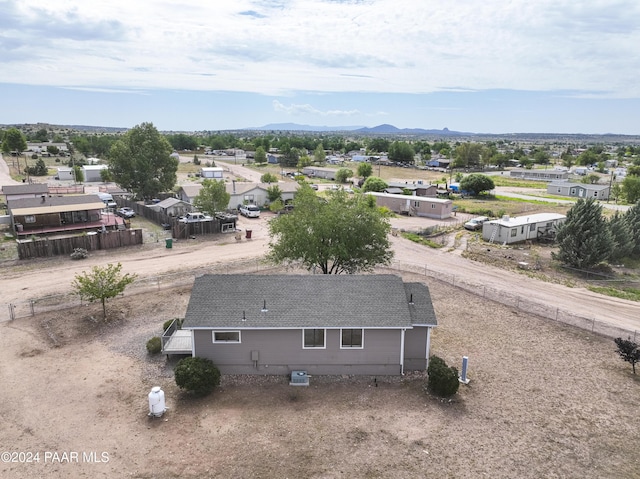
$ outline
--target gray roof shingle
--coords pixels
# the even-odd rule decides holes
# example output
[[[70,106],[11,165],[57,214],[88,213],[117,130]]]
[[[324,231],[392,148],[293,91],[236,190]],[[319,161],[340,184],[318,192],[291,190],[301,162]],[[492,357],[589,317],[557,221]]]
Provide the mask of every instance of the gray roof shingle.
[[[204,275],[196,278],[187,310],[183,329],[203,329],[224,328],[243,329],[322,328],[409,328],[414,324],[435,326],[437,323],[428,288],[421,283],[404,283],[400,277],[392,275]],[[266,302],[267,312],[261,312]],[[413,298],[413,304],[408,303]]]

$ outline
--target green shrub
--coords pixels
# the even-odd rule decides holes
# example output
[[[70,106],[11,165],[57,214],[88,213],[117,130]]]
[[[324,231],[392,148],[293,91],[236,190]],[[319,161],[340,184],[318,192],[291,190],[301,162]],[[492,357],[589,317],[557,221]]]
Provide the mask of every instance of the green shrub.
[[[147,349],[150,354],[156,354],[160,353],[162,349],[162,345],[161,338],[157,336],[153,337],[147,341],[146,346]]]
[[[441,358],[437,356],[430,356],[429,363],[427,371],[428,375],[428,381],[427,388],[432,392],[438,395],[446,397],[454,395],[457,391],[459,386],[458,373],[457,369],[454,367],[448,367],[445,361]]]
[[[183,323],[183,319],[175,318],[173,319],[170,319],[168,320],[163,323],[163,332],[166,332],[169,327],[174,320],[175,319],[177,322],[177,329],[181,329],[182,323]]]
[[[220,373],[217,367],[208,359],[197,357],[188,357],[179,361],[174,370],[175,379],[176,383],[180,388],[199,396],[203,396],[211,393],[220,382]]]

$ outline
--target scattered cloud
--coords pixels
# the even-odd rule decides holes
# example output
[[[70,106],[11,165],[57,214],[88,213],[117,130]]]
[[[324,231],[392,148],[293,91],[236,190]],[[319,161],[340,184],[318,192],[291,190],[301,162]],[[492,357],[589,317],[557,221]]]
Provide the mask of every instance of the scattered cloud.
[[[295,104],[285,105],[277,100],[272,101],[274,111],[287,113],[294,116],[303,114],[307,115],[308,114],[324,117],[349,117],[362,113],[357,110],[351,110],[347,111],[341,110],[320,110],[315,108],[309,104]]]

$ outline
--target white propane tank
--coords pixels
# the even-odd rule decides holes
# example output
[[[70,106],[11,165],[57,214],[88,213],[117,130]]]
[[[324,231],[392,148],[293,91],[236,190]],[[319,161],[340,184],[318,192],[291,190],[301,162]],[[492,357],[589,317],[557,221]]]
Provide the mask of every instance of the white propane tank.
[[[166,411],[164,391],[158,386],[152,388],[151,392],[148,394],[149,406],[149,416],[154,417],[161,417],[164,413]]]

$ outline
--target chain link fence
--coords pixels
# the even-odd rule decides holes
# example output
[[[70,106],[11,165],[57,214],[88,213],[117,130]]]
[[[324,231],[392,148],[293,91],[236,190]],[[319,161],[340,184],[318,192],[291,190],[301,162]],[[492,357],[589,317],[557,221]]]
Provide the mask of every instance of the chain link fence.
[[[431,269],[427,265],[423,265],[401,262],[394,262],[387,268],[378,269],[411,273],[433,278],[483,298],[515,308],[520,311],[580,328],[604,336],[614,338],[620,337],[629,338],[636,343],[640,337],[640,331],[621,328],[592,318],[587,318],[502,290],[471,282],[465,278],[453,274]],[[134,295],[175,288],[192,286],[195,278],[204,274],[251,274],[271,272],[302,272],[298,267],[275,267],[259,258],[203,267],[198,269],[141,278],[128,286],[124,294]],[[0,322],[13,320],[45,312],[69,309],[82,305],[83,301],[74,293],[50,296],[15,303],[0,305]]]

